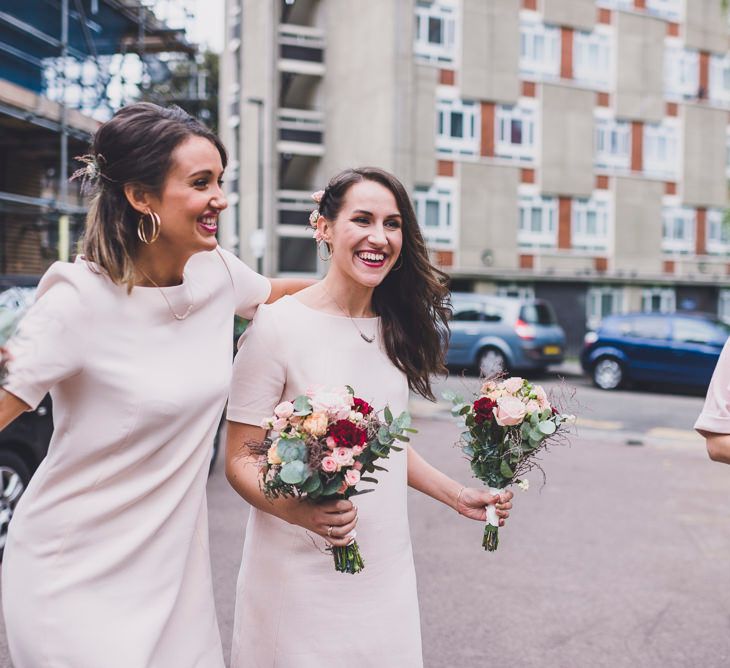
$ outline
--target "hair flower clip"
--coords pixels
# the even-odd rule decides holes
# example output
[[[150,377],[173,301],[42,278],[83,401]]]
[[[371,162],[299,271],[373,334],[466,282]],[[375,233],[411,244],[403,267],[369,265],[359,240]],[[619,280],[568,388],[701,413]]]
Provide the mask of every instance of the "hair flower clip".
[[[318,244],[323,240],[323,234],[317,229],[317,225],[320,215],[319,208],[317,207],[311,211],[309,218],[309,224],[313,229],[312,231],[313,237]],[[325,192],[324,190],[320,190],[311,194],[311,199],[319,205]]]
[[[311,196],[312,200],[316,202],[318,204],[320,203],[325,192],[324,190],[320,190],[311,194]]]

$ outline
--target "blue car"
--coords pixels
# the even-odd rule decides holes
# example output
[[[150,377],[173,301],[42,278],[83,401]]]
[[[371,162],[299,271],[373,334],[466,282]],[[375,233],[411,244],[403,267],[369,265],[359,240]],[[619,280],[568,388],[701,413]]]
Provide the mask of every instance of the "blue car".
[[[450,336],[447,357],[447,366],[475,368],[487,378],[502,372],[523,371],[543,371],[548,365],[561,363],[564,357],[565,333],[558,323],[552,306],[547,301],[536,299],[526,299],[454,292],[452,296],[453,315],[449,324]]]
[[[708,386],[722,348],[730,334],[730,326],[709,315],[684,313],[666,314],[637,314],[606,316],[596,331],[586,334],[584,348],[581,355],[581,367],[592,378],[595,385],[601,389],[612,390],[631,382],[642,383],[667,383],[704,388]]]

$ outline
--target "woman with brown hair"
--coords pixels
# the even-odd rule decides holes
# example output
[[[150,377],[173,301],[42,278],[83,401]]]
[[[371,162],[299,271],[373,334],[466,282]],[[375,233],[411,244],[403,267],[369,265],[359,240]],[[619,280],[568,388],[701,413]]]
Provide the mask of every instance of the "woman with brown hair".
[[[15,668],[50,666],[81,668],[219,668],[224,665],[214,606],[209,556],[205,487],[214,435],[228,390],[234,312],[250,318],[258,305],[285,292],[217,246],[217,218],[227,204],[221,185],[227,155],[218,138],[182,110],[141,103],[124,108],[97,130],[84,173],[93,192],[82,253],[73,264],[56,262],[41,279],[36,300],[8,347],[11,357],[0,399],[0,426],[4,427],[23,411],[34,408],[50,389],[53,400],[55,430],[46,456],[19,503],[9,529],[2,572],[3,605],[10,651]]]
[[[321,257],[330,263],[325,280],[271,306],[262,307],[243,338],[234,366],[228,413],[226,472],[233,487],[252,506],[238,584],[231,667],[318,668],[322,666],[393,666],[408,668],[422,665],[418,604],[406,506],[406,488],[410,485],[475,520],[485,520],[485,506],[496,502],[500,518],[509,515],[511,492],[495,498],[485,491],[462,486],[427,463],[412,447],[392,455],[373,492],[358,498],[356,509],[350,501],[313,502],[290,499],[267,500],[259,488],[256,457],[246,444],[263,441],[266,432],[259,426],[279,402],[305,393],[310,386],[340,387],[351,385],[358,396],[379,409],[388,404],[396,415],[407,408],[409,388],[432,400],[431,374],[443,371],[444,336],[448,314],[446,276],[431,265],[410,200],[401,183],[393,175],[373,167],[345,171],[333,178],[322,194],[315,214]],[[351,541],[356,524],[366,569],[351,577],[336,572],[313,539],[314,534],[339,547]]]

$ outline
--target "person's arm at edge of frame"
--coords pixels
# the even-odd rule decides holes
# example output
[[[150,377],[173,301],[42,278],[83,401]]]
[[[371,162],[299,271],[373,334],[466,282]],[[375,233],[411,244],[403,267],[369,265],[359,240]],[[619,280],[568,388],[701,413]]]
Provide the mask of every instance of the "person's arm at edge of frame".
[[[705,438],[707,451],[709,457],[712,461],[730,464],[730,434],[726,434],[710,432],[703,430],[699,430],[699,433]]]
[[[271,290],[269,297],[265,303],[270,304],[284,296],[293,294],[318,282],[318,279],[300,278],[286,278],[284,279],[270,278]]]
[[[495,503],[500,526],[503,526],[512,506],[511,500],[514,494],[509,490],[498,496],[491,495],[487,490],[482,490],[461,485],[430,464],[409,445],[407,449],[408,463],[408,485],[413,488],[441,502],[457,511],[460,515],[480,521],[486,521],[486,505]]]
[[[0,431],[4,429],[24,412],[30,410],[30,406],[14,395],[0,387]]]

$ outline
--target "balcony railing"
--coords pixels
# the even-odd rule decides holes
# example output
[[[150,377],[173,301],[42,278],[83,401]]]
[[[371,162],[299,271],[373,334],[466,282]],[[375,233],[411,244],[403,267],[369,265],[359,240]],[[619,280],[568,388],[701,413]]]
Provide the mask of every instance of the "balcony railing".
[[[324,122],[322,112],[308,110],[288,109],[284,108],[278,110],[277,118],[278,146],[280,152],[307,155],[321,155],[324,150]]]
[[[279,27],[278,39],[280,64],[279,68],[286,71],[300,71],[304,73],[319,74],[323,73],[323,68],[325,43],[323,31],[319,29],[282,23]]]

